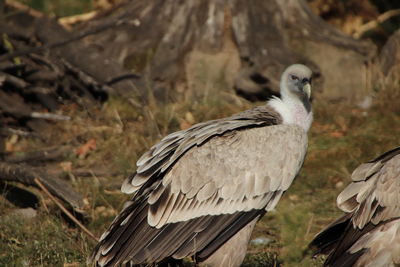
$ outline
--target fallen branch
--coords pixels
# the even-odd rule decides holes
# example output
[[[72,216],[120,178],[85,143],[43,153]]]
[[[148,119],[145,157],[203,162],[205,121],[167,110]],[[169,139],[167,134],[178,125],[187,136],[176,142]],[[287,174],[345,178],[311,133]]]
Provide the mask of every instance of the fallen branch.
[[[10,52],[1,56],[0,57],[0,62],[8,60],[13,58],[35,53],[41,52],[48,49],[52,49],[58,47],[66,45],[72,42],[77,41],[90,35],[96,34],[109,29],[115,27],[123,25],[130,24],[136,25],[138,23],[134,20],[132,21],[121,19],[118,19],[111,21],[88,30],[79,32],[68,38],[64,40],[52,42],[44,45],[32,48],[25,49],[13,52]]]
[[[38,18],[40,18],[44,16],[44,14],[28,6],[17,1],[11,0],[6,0],[5,2],[7,6],[9,6],[15,9],[20,10],[24,12],[26,12],[32,16]]]
[[[72,28],[71,25],[84,22],[92,19],[100,12],[96,11],[92,11],[87,13],[70,16],[59,18],[58,21],[62,26],[69,30],[73,29]]]
[[[38,137],[38,135],[32,132],[25,131],[18,129],[9,128],[5,127],[0,127],[0,135],[13,135],[13,134],[24,137]]]
[[[70,149],[66,146],[62,146],[62,147],[47,149],[36,151],[32,151],[24,153],[22,155],[19,153],[4,153],[4,155],[0,155],[0,159],[1,159],[6,162],[11,163],[22,163],[26,162],[30,164],[31,165],[38,162],[50,161],[63,160]]]
[[[40,179],[41,181],[46,187],[50,191],[59,198],[66,202],[76,211],[82,213],[85,205],[84,198],[77,192],[66,182],[62,180],[55,177],[50,177],[43,169],[31,167],[24,164],[15,164],[0,162],[0,179],[10,181],[18,182],[26,185],[37,186],[37,183],[33,180],[36,178]]]
[[[357,29],[355,33],[353,33],[353,37],[359,39],[364,33],[377,27],[384,22],[392,17],[400,15],[400,9],[395,9],[382,13],[384,14],[379,15],[376,19],[362,25]]]
[[[18,88],[25,88],[29,86],[29,83],[28,83],[22,79],[19,78],[15,76],[11,75],[7,73],[0,72],[0,78],[1,76],[3,80],[4,78],[4,82],[7,82]]]
[[[8,71],[13,70],[13,71],[17,70],[24,69],[27,65],[23,63],[19,63],[19,64],[12,62],[3,62],[1,63],[0,64],[0,71]]]
[[[68,116],[61,115],[50,113],[36,112],[32,112],[31,115],[32,118],[40,119],[55,120],[62,120],[66,121],[72,119]]]
[[[106,171],[98,170],[85,169],[81,168],[82,169],[75,169],[71,171],[71,174],[75,176],[82,177],[96,177],[103,176],[101,177],[108,176],[115,176],[119,174],[120,173],[111,173]]]
[[[47,189],[43,184],[38,178],[34,178],[34,181],[40,189],[44,191],[47,196],[67,215],[73,222],[81,228],[84,233],[85,233],[90,237],[97,242],[100,240],[92,233],[78,220],[56,199]]]
[[[91,86],[94,90],[98,90],[99,92],[98,88],[99,88],[103,89],[99,91],[101,91],[108,92],[106,93],[112,92],[113,89],[108,86],[109,85],[99,83],[95,78],[84,72],[80,69],[79,68],[74,66],[70,63],[64,59],[60,59],[68,70],[76,75],[79,79],[81,81],[87,85],[87,86]]]

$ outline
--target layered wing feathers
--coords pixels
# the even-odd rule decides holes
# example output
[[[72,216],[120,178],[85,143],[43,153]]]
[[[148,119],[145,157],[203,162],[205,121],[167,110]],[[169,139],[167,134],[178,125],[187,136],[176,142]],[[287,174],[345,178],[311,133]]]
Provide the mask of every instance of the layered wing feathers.
[[[185,152],[195,146],[199,146],[212,137],[220,135],[235,130],[246,128],[262,127],[263,126],[280,124],[282,120],[280,116],[272,109],[266,106],[260,106],[227,118],[209,121],[197,124],[186,130],[175,132],[165,137],[148,151],[142,155],[140,159],[136,162],[137,168],[136,173],[124,181],[121,190],[126,193],[132,193],[138,190],[155,175],[159,175],[166,172]]]
[[[307,146],[307,135],[302,128],[294,125],[278,125],[282,119],[266,105],[228,118],[195,125],[187,130],[170,134],[153,147],[138,160],[136,173],[127,179],[121,189],[127,193],[136,192],[132,200],[116,218],[95,249],[91,259],[101,266],[111,266],[129,261],[134,264],[155,262],[168,257],[180,258],[196,254],[202,259],[206,258],[243,227],[266,211],[274,208],[283,193],[289,186],[302,165]]]
[[[339,194],[337,201],[338,207],[347,212],[353,212],[353,223],[354,227],[363,228],[369,221],[376,225],[380,222],[400,217],[400,148],[394,151],[398,151],[397,155],[393,152],[387,155],[391,158],[385,157],[379,159],[371,162],[362,164],[353,172],[352,177],[353,182]]]
[[[286,190],[299,170],[306,150],[307,143],[306,134],[299,127],[284,125],[256,128],[240,131],[234,134],[211,139],[203,145],[187,152],[171,169],[165,176],[157,189],[148,196],[155,207],[154,212],[149,214],[149,222],[151,226],[161,227],[166,223],[183,221],[206,215],[230,214],[241,211],[248,211],[252,209],[263,209],[271,200],[276,198],[276,192],[282,192]],[[159,191],[167,192],[167,199],[163,199]],[[278,147],[270,144],[283,144]]]
[[[310,245],[317,249],[317,253],[330,254],[326,261],[324,266],[393,266],[400,263],[400,147],[383,154],[372,161],[361,165],[353,172],[352,177],[353,182],[341,192],[337,199],[338,207],[348,213],[330,225],[313,240]]]

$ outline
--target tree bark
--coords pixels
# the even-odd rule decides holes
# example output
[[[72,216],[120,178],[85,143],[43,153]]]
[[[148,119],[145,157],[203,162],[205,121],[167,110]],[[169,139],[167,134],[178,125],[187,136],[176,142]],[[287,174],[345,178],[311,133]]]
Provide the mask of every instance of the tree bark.
[[[398,75],[400,68],[400,30],[397,30],[389,39],[382,49],[380,55],[379,61],[382,73],[386,76],[391,75],[397,75],[396,79],[397,77],[398,79]]]
[[[365,87],[368,63],[375,54],[375,49],[372,44],[354,39],[345,35],[313,14],[304,0],[272,0],[264,1],[218,0],[196,1],[173,1],[152,0],[146,1],[127,1],[81,26],[81,29],[97,26],[117,18],[130,19],[135,26],[123,25],[112,30],[86,38],[87,42],[95,43],[102,48],[102,54],[115,59],[121,64],[141,74],[149,82],[149,86],[158,98],[165,99],[175,92],[187,92],[191,95],[201,95],[202,84],[196,73],[205,72],[202,78],[216,82],[220,77],[215,73],[220,73],[228,90],[234,89],[240,94],[250,99],[264,99],[270,95],[278,93],[280,74],[287,65],[297,62],[309,65],[316,74],[316,87],[322,97],[330,99],[348,99],[352,101],[365,93],[359,89]]]

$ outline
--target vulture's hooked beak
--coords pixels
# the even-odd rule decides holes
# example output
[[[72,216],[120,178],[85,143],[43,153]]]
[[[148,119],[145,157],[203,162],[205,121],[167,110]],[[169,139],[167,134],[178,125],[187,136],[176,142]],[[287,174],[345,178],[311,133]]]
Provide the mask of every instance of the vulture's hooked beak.
[[[311,85],[309,81],[308,80],[304,82],[303,81],[302,89],[303,91],[306,95],[309,100],[311,96]]]

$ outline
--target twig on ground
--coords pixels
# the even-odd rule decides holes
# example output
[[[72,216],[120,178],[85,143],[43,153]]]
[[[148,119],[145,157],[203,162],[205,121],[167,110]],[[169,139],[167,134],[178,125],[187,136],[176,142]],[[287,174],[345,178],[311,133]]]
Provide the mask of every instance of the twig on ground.
[[[31,132],[25,131],[19,129],[15,129],[6,127],[0,127],[0,134],[6,135],[10,135],[13,134],[24,137],[38,137],[37,134]]]
[[[46,203],[44,197],[40,191],[41,190],[37,190],[38,195],[40,196],[40,200],[43,206],[43,207],[47,213],[50,213],[49,208],[48,208]]]
[[[85,202],[83,197],[77,192],[66,182],[56,177],[49,176],[45,170],[41,168],[29,166],[24,164],[14,164],[0,161],[0,180],[12,181],[21,183],[23,184],[37,186],[33,178],[40,178],[43,184],[55,195],[70,205],[71,205],[74,210],[78,212],[82,212],[82,210],[85,206]]]
[[[304,236],[306,236],[310,233],[311,229],[312,224],[313,226],[314,214],[312,214],[308,224],[306,232]]]
[[[45,193],[61,210],[77,225],[81,228],[84,233],[85,233],[91,238],[97,242],[100,240],[92,233],[78,220],[59,202],[47,189],[41,182],[38,178],[34,178],[35,183],[42,189]]]
[[[68,116],[62,115],[50,113],[36,112],[32,112],[31,115],[32,118],[42,119],[53,120],[64,120],[64,121],[72,119]]]
[[[97,11],[90,11],[90,12],[82,14],[75,15],[63,17],[58,19],[58,22],[65,28],[69,30],[73,30],[72,29],[71,25],[84,22],[90,20],[94,18],[98,15],[99,12]]]

